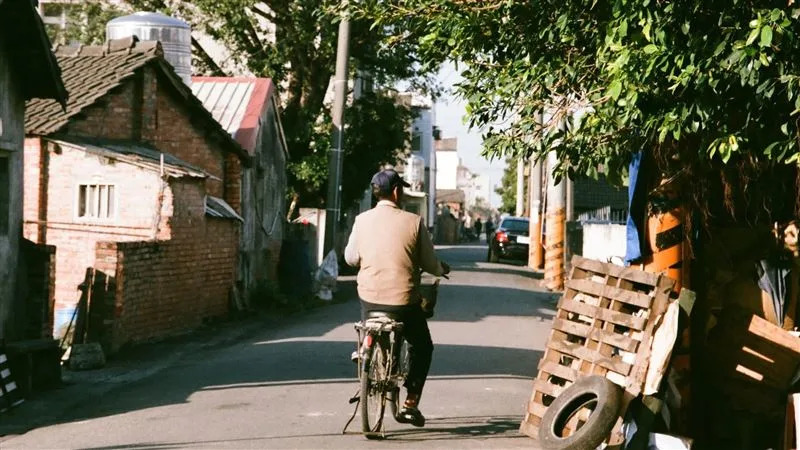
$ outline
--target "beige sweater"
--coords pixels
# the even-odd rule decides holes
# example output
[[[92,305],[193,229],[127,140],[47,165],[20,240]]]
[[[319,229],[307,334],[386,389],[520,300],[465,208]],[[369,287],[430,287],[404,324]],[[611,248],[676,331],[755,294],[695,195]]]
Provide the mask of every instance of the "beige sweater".
[[[437,258],[429,235],[420,216],[399,209],[393,202],[383,200],[379,202],[375,208],[359,215],[356,219],[345,253],[346,262],[353,266],[360,266],[358,277],[358,292],[361,299],[371,303],[390,305],[403,305],[416,303],[420,300],[418,288],[420,281],[420,270],[440,277],[443,273],[442,266]]]

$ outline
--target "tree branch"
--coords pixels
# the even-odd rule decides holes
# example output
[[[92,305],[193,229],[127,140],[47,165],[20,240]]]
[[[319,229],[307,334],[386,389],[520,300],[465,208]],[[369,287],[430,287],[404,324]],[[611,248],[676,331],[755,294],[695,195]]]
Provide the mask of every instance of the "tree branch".
[[[211,70],[213,76],[228,76],[225,72],[213,59],[205,50],[199,42],[198,40],[191,36],[191,41],[192,47],[195,52],[198,56]]]

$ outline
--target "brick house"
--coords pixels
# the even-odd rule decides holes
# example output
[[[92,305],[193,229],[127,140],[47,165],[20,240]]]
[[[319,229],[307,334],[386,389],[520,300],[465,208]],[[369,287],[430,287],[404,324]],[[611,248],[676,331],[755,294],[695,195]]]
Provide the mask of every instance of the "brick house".
[[[57,247],[55,294],[56,313],[55,334],[69,323],[83,292],[78,288],[92,286],[90,333],[112,351],[125,343],[149,340],[195,327],[205,319],[227,312],[233,285],[240,226],[241,171],[251,162],[247,152],[219,125],[164,59],[160,44],[131,38],[106,42],[103,46],[68,46],[55,49],[70,98],[64,111],[51,101],[29,101],[25,123],[25,237]]]
[[[51,249],[24,242],[22,230],[23,210],[23,177],[24,101],[34,98],[49,98],[58,109],[66,100],[66,92],[42,22],[30,0],[0,0],[0,343],[25,339],[40,339],[42,323],[48,324],[48,314],[50,293],[49,288]],[[32,294],[38,294],[38,312],[32,303]],[[30,264],[41,255],[44,264]],[[39,322],[38,326],[30,327],[31,322]]]
[[[289,156],[280,119],[279,101],[273,80],[264,78],[192,77],[192,90],[212,114],[249,154],[253,161],[253,167],[242,174],[242,215],[244,221],[240,238],[237,284],[239,291],[245,299],[261,294],[260,289],[265,283],[275,283],[277,279],[277,266],[284,234],[287,180],[286,175],[286,164]]]

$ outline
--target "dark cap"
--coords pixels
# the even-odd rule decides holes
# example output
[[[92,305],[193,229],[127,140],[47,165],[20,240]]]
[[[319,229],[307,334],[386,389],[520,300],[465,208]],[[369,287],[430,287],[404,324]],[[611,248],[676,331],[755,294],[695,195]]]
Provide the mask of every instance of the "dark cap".
[[[382,191],[386,191],[387,192],[392,190],[396,187],[401,185],[405,187],[410,187],[410,184],[403,180],[395,170],[391,169],[387,169],[379,172],[374,175],[372,179],[371,184],[377,187]]]

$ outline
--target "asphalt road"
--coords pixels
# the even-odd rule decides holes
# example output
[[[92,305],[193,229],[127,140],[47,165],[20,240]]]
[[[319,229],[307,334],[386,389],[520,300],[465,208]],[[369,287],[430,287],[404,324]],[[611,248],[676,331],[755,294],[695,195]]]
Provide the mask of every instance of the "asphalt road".
[[[439,249],[440,257],[454,265],[453,277],[441,285],[437,312],[430,324],[435,345],[433,365],[420,408],[428,419],[425,428],[416,428],[387,419],[387,437],[383,442],[368,441],[358,434],[342,435],[342,429],[354,408],[347,401],[357,390],[354,365],[348,358],[355,346],[353,325],[360,311],[356,300],[316,309],[233,345],[187,355],[157,374],[119,387],[73,412],[69,420],[43,427],[1,442],[2,449],[34,448],[135,449],[222,448],[376,448],[380,447],[427,448],[532,448],[536,442],[517,433],[531,390],[531,380],[549,332],[556,298],[540,289],[536,274],[515,265],[485,263],[485,246],[463,246]],[[349,430],[358,431],[358,416]]]

